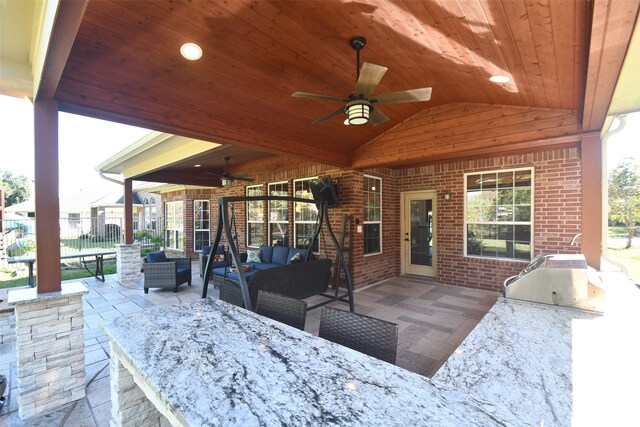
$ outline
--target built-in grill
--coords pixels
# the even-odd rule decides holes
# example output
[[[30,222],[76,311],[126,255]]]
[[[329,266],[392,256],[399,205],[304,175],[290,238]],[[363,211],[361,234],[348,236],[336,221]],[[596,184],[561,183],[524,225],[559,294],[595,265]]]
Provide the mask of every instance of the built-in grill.
[[[517,275],[510,277],[504,281],[504,297],[554,305],[598,311],[603,311],[603,293],[602,289],[590,282],[590,271],[583,254],[550,254],[538,256],[523,270]]]

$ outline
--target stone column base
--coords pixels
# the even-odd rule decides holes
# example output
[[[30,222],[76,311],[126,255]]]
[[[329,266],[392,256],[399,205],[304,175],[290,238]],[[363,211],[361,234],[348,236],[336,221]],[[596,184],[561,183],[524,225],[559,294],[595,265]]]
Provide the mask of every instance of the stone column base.
[[[117,265],[117,279],[120,283],[131,281],[136,281],[140,279],[141,275],[141,244],[137,243],[131,244],[120,244],[116,245]]]
[[[19,404],[18,411],[21,419],[25,420],[58,408],[63,405],[85,397],[85,384],[83,314],[82,295],[88,292],[85,286],[79,282],[62,284],[61,291],[42,294],[37,294],[36,288],[32,288],[9,291],[8,301],[15,309],[16,346]]]

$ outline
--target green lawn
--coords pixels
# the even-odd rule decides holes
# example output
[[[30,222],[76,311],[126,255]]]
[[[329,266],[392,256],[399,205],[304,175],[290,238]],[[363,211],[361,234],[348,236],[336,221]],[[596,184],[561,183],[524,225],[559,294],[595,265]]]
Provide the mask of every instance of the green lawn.
[[[18,271],[14,271],[6,269],[0,269],[0,289],[24,286],[28,286],[28,270],[26,266]],[[63,281],[89,277],[93,275],[79,265],[74,265],[72,269],[66,269],[62,270],[61,277]],[[116,274],[116,267],[115,260],[105,260],[104,265],[104,274]],[[89,268],[93,268],[95,271],[95,263],[88,263]]]

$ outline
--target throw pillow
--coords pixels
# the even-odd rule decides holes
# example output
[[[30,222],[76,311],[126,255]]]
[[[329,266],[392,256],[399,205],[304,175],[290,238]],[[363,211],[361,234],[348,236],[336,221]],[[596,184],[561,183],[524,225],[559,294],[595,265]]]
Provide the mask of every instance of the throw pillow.
[[[290,258],[290,263],[295,263],[302,262],[302,258],[300,253],[299,252]]]
[[[214,256],[214,262],[224,262],[225,260],[225,259],[224,255],[220,254],[218,254]]]
[[[247,253],[247,262],[250,263],[261,263],[260,252],[260,250],[248,250]]]

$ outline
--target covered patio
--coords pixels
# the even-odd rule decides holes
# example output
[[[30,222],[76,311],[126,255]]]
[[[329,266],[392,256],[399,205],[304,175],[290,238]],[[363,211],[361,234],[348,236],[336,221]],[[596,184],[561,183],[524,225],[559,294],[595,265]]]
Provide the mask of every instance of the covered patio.
[[[624,347],[603,330],[619,331],[637,324],[637,316],[617,325],[617,302],[601,323],[594,313],[496,300],[504,279],[518,273],[539,253],[583,254],[588,266],[600,271],[607,190],[603,170],[606,141],[616,117],[640,109],[637,81],[640,65],[639,0],[574,1],[372,2],[201,2],[88,0],[68,1],[3,1],[2,30],[15,40],[15,49],[2,52],[2,93],[34,101],[37,289],[27,292],[14,291],[8,298],[15,310],[21,406],[9,408],[17,423],[52,417],[54,425],[79,417],[78,423],[102,423],[109,406],[104,392],[106,357],[112,357],[111,395],[135,406],[112,410],[112,424],[118,424],[123,412],[146,411],[160,423],[188,424],[169,402],[151,402],[153,395],[135,388],[137,401],[118,387],[134,384],[132,364],[108,352],[97,323],[139,311],[138,319],[149,321],[148,307],[183,302],[197,314],[221,314],[217,304],[196,298],[196,286],[168,296],[152,290],[146,298],[137,284],[61,283],[58,186],[58,114],[62,111],[149,128],[155,132],[102,164],[99,172],[121,174],[125,208],[124,244],[119,246],[119,259],[130,258],[132,276],[139,275],[140,250],[133,235],[133,180],[168,184],[163,194],[167,250],[195,259],[218,217],[209,207],[221,196],[304,192],[311,179],[328,178],[338,182],[341,199],[332,214],[351,229],[349,266],[355,281],[357,311],[401,324],[400,367],[430,377],[461,344],[444,373],[447,385],[322,344],[307,335],[291,334],[235,308],[228,308],[232,326],[287,336],[273,347],[286,352],[292,339],[304,341],[320,353],[357,359],[363,387],[370,387],[367,374],[388,375],[371,393],[379,397],[389,383],[395,398],[387,401],[398,416],[408,404],[414,420],[484,420],[516,426],[526,415],[538,424],[548,420],[616,419],[630,413],[614,401],[615,415],[599,413],[589,392],[573,401],[572,388],[593,391],[586,370],[573,366],[571,360],[590,360],[598,340]],[[272,210],[266,203],[252,219],[249,205],[240,206],[240,244],[246,248],[263,244],[299,245],[297,232],[306,226],[293,207]],[[539,407],[499,405],[510,386],[499,371],[505,366],[517,373],[519,392],[537,395]],[[508,324],[499,321],[510,316],[526,325],[522,347]],[[201,58],[189,58],[179,52],[186,42],[199,44]],[[553,366],[561,358],[561,369],[529,369],[533,355]],[[402,393],[404,378],[411,383],[424,399],[413,399]],[[144,339],[144,331],[127,332],[120,324],[120,336]],[[638,290],[616,277],[608,283],[626,289]],[[606,364],[620,366],[617,354],[605,354]],[[337,377],[344,376],[343,366],[324,366]],[[278,406],[255,405],[272,417]],[[286,358],[273,358],[280,368],[289,369]],[[157,365],[144,361],[136,375]],[[510,350],[520,351],[518,360],[508,359]],[[604,386],[615,397],[616,382]],[[540,378],[559,387],[539,386]],[[571,340],[582,333],[579,347]],[[483,342],[498,354],[486,353]],[[385,409],[374,405],[371,414]]]

